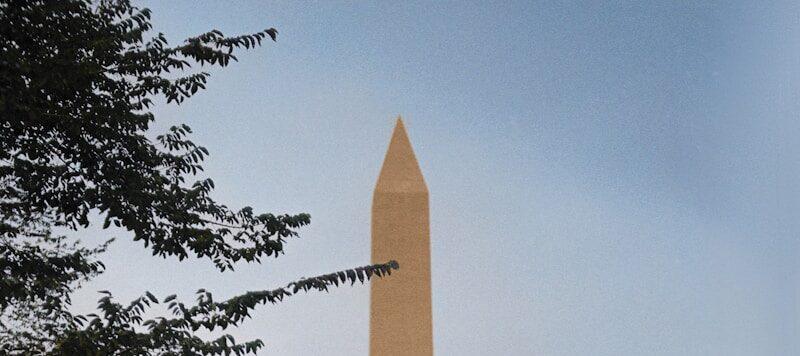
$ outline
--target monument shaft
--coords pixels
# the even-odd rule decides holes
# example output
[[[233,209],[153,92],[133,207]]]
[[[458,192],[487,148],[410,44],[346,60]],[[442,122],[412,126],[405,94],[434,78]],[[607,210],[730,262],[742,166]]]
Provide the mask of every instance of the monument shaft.
[[[374,193],[372,207],[372,263],[382,263],[396,259],[401,267],[390,278],[375,280],[371,283],[370,354],[374,356],[413,355],[433,355],[431,302],[430,253],[428,191],[404,128],[402,120],[398,119]]]

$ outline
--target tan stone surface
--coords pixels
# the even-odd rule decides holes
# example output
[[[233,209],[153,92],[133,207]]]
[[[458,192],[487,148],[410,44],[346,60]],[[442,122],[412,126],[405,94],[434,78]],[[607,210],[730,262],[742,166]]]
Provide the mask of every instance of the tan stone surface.
[[[372,263],[384,263],[394,258],[401,267],[388,278],[374,280],[371,284],[370,342],[370,356],[415,355],[433,355],[431,301],[430,256],[428,191],[401,118],[398,118],[374,192],[372,210]]]

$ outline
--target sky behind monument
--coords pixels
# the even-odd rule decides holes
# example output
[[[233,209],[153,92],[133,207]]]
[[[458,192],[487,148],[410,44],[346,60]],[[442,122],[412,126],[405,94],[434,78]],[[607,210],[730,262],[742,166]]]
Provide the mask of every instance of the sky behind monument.
[[[182,121],[194,128],[194,140],[211,150],[206,173],[216,181],[216,197],[234,207],[251,204],[257,211],[312,213],[312,224],[281,258],[220,275],[208,261],[177,262],[153,257],[122,231],[92,229],[83,241],[94,242],[110,234],[119,237],[108,253],[108,271],[75,296],[76,309],[89,312],[97,300],[96,290],[109,289],[121,300],[130,300],[146,290],[191,300],[196,289],[206,287],[219,298],[254,289],[267,289],[295,279],[369,263],[370,199],[396,116],[402,114],[430,192],[434,346],[439,355],[709,355],[784,355],[800,353],[800,134],[800,6],[797,2],[693,4],[552,4],[548,2],[297,3],[150,1],[155,29],[164,32],[172,43],[215,28],[231,35],[276,27],[279,41],[239,55],[240,61],[213,73],[207,90],[179,107],[158,105],[155,133]],[[246,325],[232,332],[238,338],[263,338],[267,355],[367,355],[368,344],[369,286],[296,296],[279,305],[262,307]]]

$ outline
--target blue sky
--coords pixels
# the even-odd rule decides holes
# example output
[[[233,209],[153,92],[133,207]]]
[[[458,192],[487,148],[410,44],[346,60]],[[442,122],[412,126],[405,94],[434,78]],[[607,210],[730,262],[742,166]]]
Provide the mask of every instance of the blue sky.
[[[173,124],[185,122],[195,130],[194,139],[211,150],[206,173],[216,181],[216,197],[234,207],[251,205],[258,211],[312,213],[312,224],[281,258],[220,274],[204,259],[182,263],[155,258],[121,231],[92,229],[83,239],[93,243],[109,235],[119,237],[107,255],[108,271],[75,295],[76,310],[90,311],[100,289],[111,289],[120,300],[130,300],[146,290],[191,300],[196,289],[207,288],[220,298],[369,262],[369,219],[371,195],[396,115],[402,114],[430,190],[434,325],[434,348],[439,355],[724,355],[787,355],[800,353],[800,125],[800,2],[643,3],[463,2],[344,3],[148,1],[156,31],[164,32],[172,43],[215,28],[232,35],[274,27],[280,31],[278,42],[239,55],[240,62],[213,72],[207,90],[179,107],[158,105],[154,134]],[[262,307],[250,322],[231,332],[239,339],[263,338],[267,346],[264,355],[367,355],[369,287],[363,286],[295,297],[280,305]]]

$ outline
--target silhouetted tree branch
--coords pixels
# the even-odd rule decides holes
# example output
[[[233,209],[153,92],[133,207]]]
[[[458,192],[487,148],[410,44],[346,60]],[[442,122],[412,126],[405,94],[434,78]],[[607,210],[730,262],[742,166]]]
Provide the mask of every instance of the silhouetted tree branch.
[[[90,225],[90,213],[100,213],[104,229],[112,225],[123,228],[155,255],[183,260],[190,256],[211,261],[220,271],[232,270],[237,263],[250,263],[281,255],[289,239],[298,236],[297,229],[310,223],[310,215],[258,213],[248,206],[235,210],[211,198],[214,181],[196,177],[210,151],[188,139],[192,130],[186,125],[176,125],[152,141],[146,135],[155,117],[149,110],[157,99],[180,104],[207,86],[210,73],[202,71],[189,72],[197,67],[216,66],[224,67],[237,60],[235,52],[260,46],[267,38],[275,42],[278,32],[272,28],[250,34],[228,37],[216,29],[188,39],[178,46],[170,46],[163,33],[152,33],[150,10],[137,8],[128,1],[46,0],[0,0],[0,253],[0,353],[113,354],[220,354],[254,352],[264,344],[259,340],[238,344],[229,336],[206,342],[193,333],[200,328],[215,330],[239,325],[256,305],[276,302],[299,291],[324,290],[349,280],[351,284],[388,274],[399,265],[389,262],[301,280],[274,290],[251,292],[217,303],[208,292],[200,292],[198,303],[191,308],[166,298],[175,317],[142,320],[143,309],[159,301],[149,292],[125,307],[112,301],[110,292],[99,301],[100,315],[77,316],[69,313],[69,295],[83,282],[104,271],[99,258],[107,243],[91,250],[52,234],[54,226],[78,231]]]

